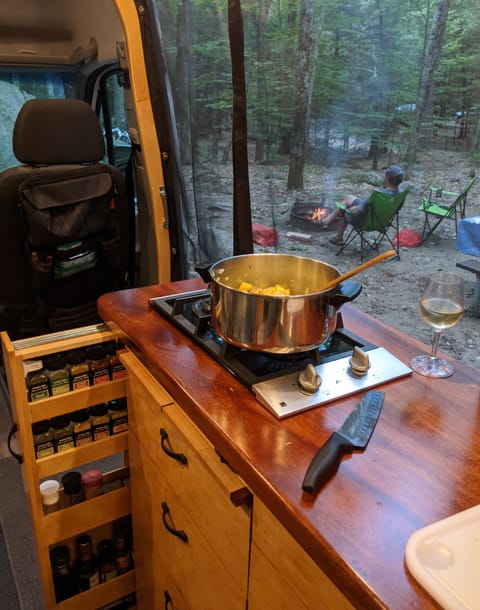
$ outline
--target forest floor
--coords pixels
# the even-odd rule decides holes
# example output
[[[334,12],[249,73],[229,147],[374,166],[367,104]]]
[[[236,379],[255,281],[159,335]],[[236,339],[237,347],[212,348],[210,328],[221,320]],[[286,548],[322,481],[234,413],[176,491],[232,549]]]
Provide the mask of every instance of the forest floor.
[[[474,274],[456,267],[457,262],[473,258],[456,250],[455,222],[446,219],[438,226],[434,233],[423,245],[413,248],[401,247],[399,260],[392,259],[369,268],[353,278],[363,283],[363,290],[353,303],[359,309],[421,341],[427,345],[431,345],[432,331],[421,319],[419,311],[419,299],[426,276],[437,270],[454,271],[465,279],[466,310],[463,319],[454,327],[444,331],[440,340],[440,351],[480,370],[480,319],[469,309],[476,279]],[[332,264],[342,273],[350,270],[360,263],[360,253],[355,241],[341,256],[336,254],[338,248],[328,242],[334,231],[320,231],[314,227],[299,227],[291,223],[290,211],[298,193],[286,190],[287,168],[267,166],[254,166],[250,173],[250,185],[253,222],[276,228],[279,234],[277,247],[254,246],[256,252],[275,251],[311,257]],[[461,191],[469,180],[473,165],[466,153],[448,150],[432,150],[422,154],[409,177],[411,190],[400,213],[400,228],[412,229],[421,233],[423,225],[423,213],[418,210],[422,193],[428,193],[430,185],[453,191]],[[371,175],[377,175],[381,180],[382,172],[372,172],[370,160],[357,160],[354,167],[336,169],[312,166],[305,169],[305,189],[298,196],[305,200],[318,201],[321,193],[325,193],[329,184],[330,192],[364,196],[372,190]],[[480,216],[480,185],[477,181],[469,194],[466,212],[467,217]],[[287,237],[287,232],[298,232],[311,235],[311,241]],[[388,243],[380,246],[380,252],[387,249]]]

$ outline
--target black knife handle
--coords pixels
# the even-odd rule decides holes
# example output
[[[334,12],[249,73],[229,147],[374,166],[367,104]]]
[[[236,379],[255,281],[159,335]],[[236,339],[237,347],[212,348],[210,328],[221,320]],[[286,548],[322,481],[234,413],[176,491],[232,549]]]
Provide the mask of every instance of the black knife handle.
[[[343,437],[335,432],[331,436],[328,440],[317,452],[311,462],[306,472],[302,486],[303,490],[308,493],[314,493],[334,475],[338,469],[342,457],[350,448]]]

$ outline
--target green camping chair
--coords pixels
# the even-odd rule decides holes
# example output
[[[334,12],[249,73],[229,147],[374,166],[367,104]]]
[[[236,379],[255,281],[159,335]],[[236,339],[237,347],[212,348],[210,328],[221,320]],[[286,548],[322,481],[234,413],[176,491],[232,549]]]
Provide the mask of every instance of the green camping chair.
[[[422,234],[422,243],[431,236],[440,223],[445,219],[454,220],[456,233],[458,217],[462,219],[465,217],[465,211],[467,196],[469,192],[476,180],[475,173],[464,190],[460,193],[447,191],[431,186],[428,197],[423,197],[421,205],[418,210],[424,212],[424,224]]]
[[[360,238],[360,250],[362,262],[370,252],[378,249],[383,240],[387,240],[391,246],[397,252],[397,260],[400,256],[398,243],[399,221],[399,213],[405,201],[408,191],[407,189],[394,194],[382,193],[377,191],[373,191],[368,200],[365,210],[365,221],[360,225],[352,224],[350,230],[345,239],[344,243],[337,253],[338,254],[342,253],[355,239]],[[345,209],[343,205],[336,203],[337,207]],[[393,240],[397,236],[396,245],[394,245]]]

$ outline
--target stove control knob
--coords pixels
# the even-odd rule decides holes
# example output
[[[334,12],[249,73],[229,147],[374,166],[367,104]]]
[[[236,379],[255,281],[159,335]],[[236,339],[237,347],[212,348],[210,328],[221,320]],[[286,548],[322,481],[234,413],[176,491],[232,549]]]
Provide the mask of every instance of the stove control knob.
[[[298,383],[301,390],[309,394],[313,394],[317,392],[322,382],[321,377],[317,373],[315,366],[311,363],[309,363],[304,370],[301,371],[298,376]]]
[[[350,370],[351,374],[355,377],[362,377],[366,375],[368,370],[370,367],[370,362],[368,354],[355,345],[352,356],[349,362],[350,364]]]

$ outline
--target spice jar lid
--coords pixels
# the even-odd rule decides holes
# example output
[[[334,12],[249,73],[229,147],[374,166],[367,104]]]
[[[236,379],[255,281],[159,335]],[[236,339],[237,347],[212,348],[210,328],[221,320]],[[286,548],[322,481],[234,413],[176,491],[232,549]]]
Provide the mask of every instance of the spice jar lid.
[[[117,348],[116,341],[114,340],[110,341],[109,341],[104,344],[105,351],[110,355],[112,355],[116,353]]]
[[[56,504],[59,500],[59,493],[60,485],[58,481],[53,479],[44,481],[40,485],[40,491],[42,499],[42,503],[45,505],[51,505]]]
[[[50,559],[53,567],[60,567],[69,564],[70,560],[70,551],[68,547],[63,545],[58,546],[54,547],[50,550]]]
[[[81,491],[82,487],[81,473],[76,471],[71,471],[62,476],[62,482],[65,492],[70,495],[74,495],[79,493]]]
[[[65,415],[61,415],[53,418],[52,417],[51,423],[52,427],[58,430],[59,429],[66,428],[70,425],[71,421],[69,416]]]
[[[62,353],[58,353],[47,357],[45,360],[45,365],[48,370],[59,370],[65,367],[66,363],[65,357]]]
[[[93,360],[100,360],[106,357],[106,351],[105,347],[101,344],[96,344],[86,348],[86,352],[88,359]]]
[[[101,484],[103,475],[101,471],[96,469],[91,469],[82,473],[82,480],[83,484],[87,487],[95,487]]]
[[[127,407],[127,403],[125,398],[120,398],[120,399],[109,401],[108,406],[109,410],[114,411],[122,411],[126,409]]]
[[[85,362],[86,358],[85,350],[79,348],[79,349],[72,350],[68,353],[67,358],[67,362],[71,364],[80,364],[83,362]]]
[[[46,433],[49,430],[50,426],[50,420],[41,420],[43,421],[36,422],[32,424],[32,431],[34,435],[38,435]]]
[[[90,407],[90,414],[97,417],[100,416],[104,416],[108,414],[108,407],[106,403],[101,403]]]
[[[89,418],[89,412],[88,407],[84,409],[78,410],[72,413],[71,416],[71,420],[76,423],[81,423],[87,421]]]

